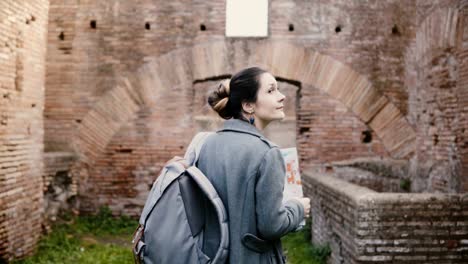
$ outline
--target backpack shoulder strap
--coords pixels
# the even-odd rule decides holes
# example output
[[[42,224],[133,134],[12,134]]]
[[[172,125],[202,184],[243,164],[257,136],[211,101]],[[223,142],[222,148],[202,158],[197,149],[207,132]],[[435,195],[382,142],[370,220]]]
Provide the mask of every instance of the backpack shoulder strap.
[[[184,158],[188,163],[189,166],[193,166],[199,158],[200,152],[204,143],[209,136],[215,134],[214,132],[200,132],[195,135],[187,149],[186,154],[185,152]]]
[[[185,170],[184,166],[178,162],[173,162],[166,165],[162,170],[157,179],[153,184],[152,188],[146,201],[141,215],[139,221],[141,225],[145,226],[148,216],[161,197],[165,189],[182,174]]]
[[[139,223],[145,227],[146,220],[154,207],[162,195],[165,189],[185,171],[185,168],[178,162],[173,162],[168,164],[163,168],[156,181],[154,182],[140,217]],[[190,166],[194,165],[198,158],[202,147],[207,137],[213,134],[213,132],[201,132],[196,134],[189,146],[185,154],[184,158],[188,162]]]
[[[224,261],[227,257],[229,250],[229,222],[227,212],[223,203],[217,192],[214,187],[205,175],[196,167],[192,166],[186,170],[188,174],[192,177],[208,199],[208,201],[214,206],[218,218],[218,222],[220,230],[220,243],[217,250],[212,262],[210,263],[224,263]]]

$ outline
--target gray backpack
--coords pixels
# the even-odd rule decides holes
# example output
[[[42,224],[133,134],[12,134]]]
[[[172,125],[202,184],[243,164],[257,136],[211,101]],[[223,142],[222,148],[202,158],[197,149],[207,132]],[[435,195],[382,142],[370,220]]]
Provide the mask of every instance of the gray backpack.
[[[132,239],[134,257],[136,263],[154,264],[179,263],[183,264],[192,263],[204,264],[208,263],[215,264],[225,263],[228,257],[229,237],[227,213],[222,201],[213,186],[207,178],[195,165],[198,159],[201,148],[206,138],[213,133],[203,132],[196,135],[189,146],[184,158],[189,166],[186,170],[183,164],[177,161],[170,162],[165,165],[151,189],[139,221],[139,225]],[[204,231],[205,217],[211,216],[217,216],[220,233],[219,247],[214,256],[208,256],[202,251],[204,242]]]

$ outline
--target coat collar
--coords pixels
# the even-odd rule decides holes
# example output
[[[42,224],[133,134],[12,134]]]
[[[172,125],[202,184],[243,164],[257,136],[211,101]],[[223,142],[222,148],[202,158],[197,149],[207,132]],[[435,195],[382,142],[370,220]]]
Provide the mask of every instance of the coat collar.
[[[264,136],[256,127],[245,121],[238,119],[231,118],[233,119],[226,120],[224,123],[223,128],[219,131],[234,131],[246,133],[254,135],[259,137],[264,138]]]
[[[231,118],[233,119],[226,120],[222,129],[217,132],[228,131],[234,131],[253,135],[258,137],[270,147],[279,147],[276,144],[268,140],[256,127],[245,121],[238,119],[237,119]]]

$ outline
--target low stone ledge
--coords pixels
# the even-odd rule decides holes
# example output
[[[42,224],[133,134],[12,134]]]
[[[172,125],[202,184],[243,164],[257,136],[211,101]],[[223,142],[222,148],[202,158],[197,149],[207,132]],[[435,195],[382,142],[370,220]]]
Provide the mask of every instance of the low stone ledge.
[[[391,262],[420,263],[422,259],[426,263],[438,263],[442,260],[452,259],[468,261],[468,248],[465,243],[468,239],[468,194],[390,193],[380,193],[337,178],[330,174],[322,173],[310,170],[303,173],[304,192],[311,198],[312,222],[312,234],[313,242],[317,244],[329,244],[332,250],[330,263],[386,263]]]

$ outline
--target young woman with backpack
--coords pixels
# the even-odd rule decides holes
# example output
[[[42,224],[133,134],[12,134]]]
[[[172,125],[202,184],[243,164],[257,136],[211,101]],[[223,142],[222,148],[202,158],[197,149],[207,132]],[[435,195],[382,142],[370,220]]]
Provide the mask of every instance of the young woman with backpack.
[[[207,138],[201,150],[197,166],[207,177],[214,186],[226,208],[229,221],[229,263],[286,263],[282,248],[280,238],[297,229],[301,221],[310,215],[310,200],[306,198],[293,199],[282,203],[286,171],[284,163],[279,147],[262,136],[262,130],[272,122],[283,119],[285,115],[283,111],[285,97],[279,90],[275,78],[268,72],[256,67],[241,70],[229,80],[222,81],[216,90],[209,95],[208,102],[215,111],[226,120],[223,127],[213,135]],[[219,243],[219,224],[205,223],[203,252],[210,258],[214,255]],[[206,216],[207,220],[214,218]]]

